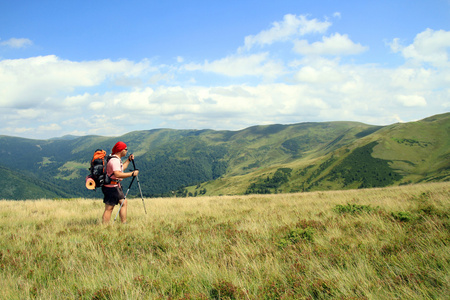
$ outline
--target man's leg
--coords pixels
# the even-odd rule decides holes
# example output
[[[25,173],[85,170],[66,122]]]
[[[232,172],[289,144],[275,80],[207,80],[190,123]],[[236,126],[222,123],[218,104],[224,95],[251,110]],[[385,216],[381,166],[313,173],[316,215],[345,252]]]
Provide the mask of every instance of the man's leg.
[[[121,205],[123,201],[122,209],[121,207],[119,214],[122,223],[126,223],[127,215],[127,203],[126,199],[121,199],[123,200],[119,200],[119,205]]]
[[[102,218],[103,224],[105,224],[109,223],[114,207],[115,206],[111,205],[105,204],[105,210]]]

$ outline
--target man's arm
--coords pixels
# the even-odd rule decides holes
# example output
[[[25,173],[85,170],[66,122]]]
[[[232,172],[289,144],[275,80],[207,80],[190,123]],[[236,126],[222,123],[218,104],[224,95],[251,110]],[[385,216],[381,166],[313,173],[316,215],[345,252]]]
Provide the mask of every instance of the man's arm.
[[[130,161],[134,159],[134,155],[132,153],[123,164],[123,168],[124,170],[128,168],[127,167],[129,166],[129,163],[132,162]]]
[[[137,176],[139,172],[139,170],[135,170],[131,172],[114,171],[114,176],[117,178],[128,178],[133,176]]]

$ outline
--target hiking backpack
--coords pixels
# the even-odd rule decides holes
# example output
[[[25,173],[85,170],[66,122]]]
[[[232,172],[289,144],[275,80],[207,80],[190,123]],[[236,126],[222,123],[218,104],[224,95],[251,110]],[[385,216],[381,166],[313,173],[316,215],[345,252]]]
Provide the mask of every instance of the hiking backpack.
[[[107,174],[107,164],[112,155],[106,155],[106,151],[101,149],[97,149],[94,153],[93,157],[91,161],[90,172],[86,180],[86,187],[89,189],[94,189],[102,186],[111,182],[111,178]]]

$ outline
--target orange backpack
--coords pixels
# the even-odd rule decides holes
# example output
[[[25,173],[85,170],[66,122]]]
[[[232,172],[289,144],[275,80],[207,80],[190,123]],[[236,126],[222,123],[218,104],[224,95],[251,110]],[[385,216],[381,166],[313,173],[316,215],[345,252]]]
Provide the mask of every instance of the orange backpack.
[[[100,187],[111,182],[111,178],[108,176],[106,171],[108,162],[112,155],[107,155],[105,150],[97,149],[94,153],[89,170],[90,170],[90,175],[86,179],[86,187],[89,189],[95,189],[96,187]]]

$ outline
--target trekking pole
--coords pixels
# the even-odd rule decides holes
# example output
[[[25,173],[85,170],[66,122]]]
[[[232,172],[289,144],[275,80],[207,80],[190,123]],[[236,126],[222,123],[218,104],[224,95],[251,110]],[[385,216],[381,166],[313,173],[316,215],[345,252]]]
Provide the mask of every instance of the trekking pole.
[[[134,175],[130,183],[127,191],[123,200],[115,217],[113,222],[115,222],[116,219],[119,214],[121,209],[123,205],[126,200],[126,198],[133,182],[135,178]]]
[[[146,215],[147,213],[144,200],[141,188],[139,181],[138,175],[136,175],[136,177],[140,193],[143,204],[144,209],[145,213]],[[130,160],[132,161],[134,169],[136,170],[136,168],[135,164],[134,159]]]

